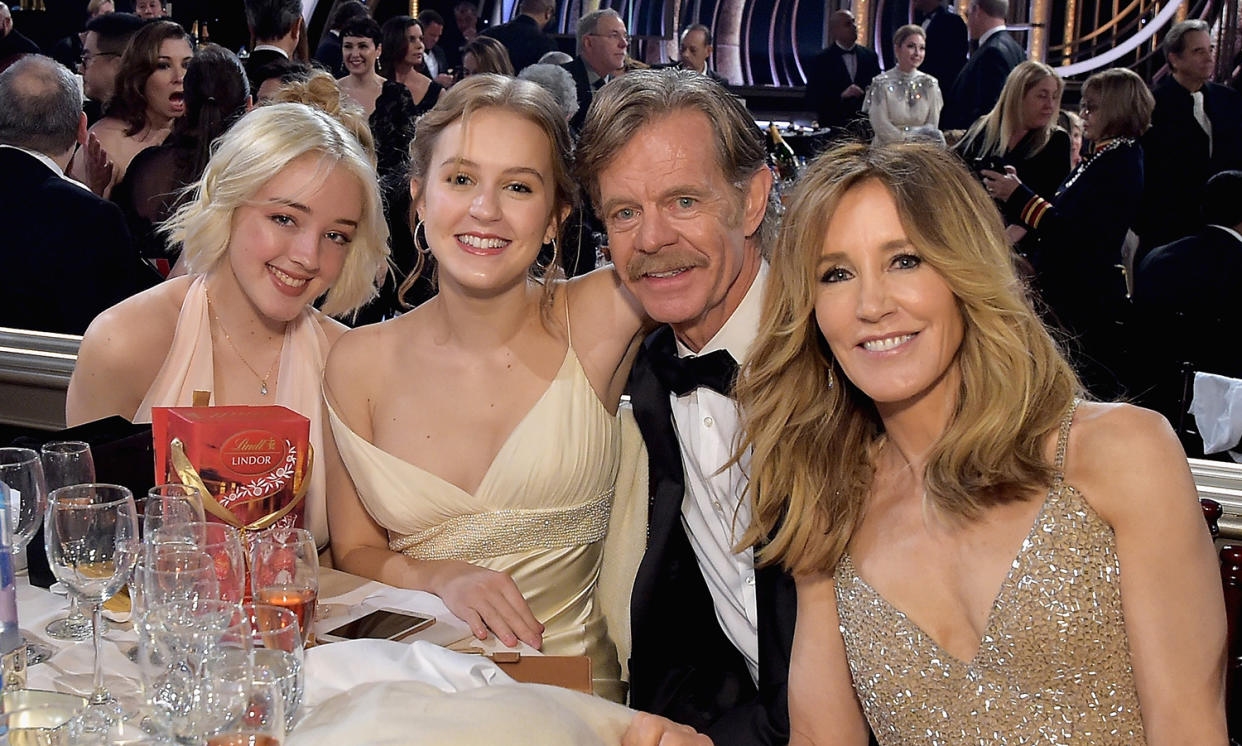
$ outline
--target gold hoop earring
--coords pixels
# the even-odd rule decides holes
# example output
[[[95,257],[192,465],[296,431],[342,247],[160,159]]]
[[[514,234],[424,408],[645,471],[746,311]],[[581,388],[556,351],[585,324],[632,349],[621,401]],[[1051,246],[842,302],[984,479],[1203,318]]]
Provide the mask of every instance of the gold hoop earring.
[[[426,239],[425,225],[423,219],[418,219],[415,227],[412,233],[412,241],[417,251],[424,256],[430,256],[431,252],[430,246]],[[419,231],[421,228],[423,232],[423,240],[421,245],[419,239]]]

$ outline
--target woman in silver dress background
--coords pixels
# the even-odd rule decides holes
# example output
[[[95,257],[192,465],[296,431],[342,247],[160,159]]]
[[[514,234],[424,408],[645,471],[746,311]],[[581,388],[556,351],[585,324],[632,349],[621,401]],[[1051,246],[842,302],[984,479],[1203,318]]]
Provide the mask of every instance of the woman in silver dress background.
[[[925,57],[926,35],[922,27],[910,23],[898,29],[894,36],[895,66],[875,77],[868,89],[862,110],[868,114],[874,133],[873,144],[878,145],[911,140],[927,141],[944,144],[944,138],[937,125],[944,100],[935,77],[917,70]]]

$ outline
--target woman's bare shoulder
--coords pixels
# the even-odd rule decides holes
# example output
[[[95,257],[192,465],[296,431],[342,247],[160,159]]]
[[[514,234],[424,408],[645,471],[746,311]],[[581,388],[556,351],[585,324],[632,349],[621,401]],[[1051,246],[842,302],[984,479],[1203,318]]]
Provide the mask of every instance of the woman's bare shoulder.
[[[401,317],[338,332],[329,355],[325,377],[329,389],[339,398],[347,389],[353,391],[371,390],[394,375],[404,364],[404,360],[419,343],[410,320],[417,321],[416,311],[411,311]]]
[[[84,336],[79,358],[104,364],[110,369],[134,372],[149,367],[152,361],[162,361],[171,345],[182,305],[194,276],[184,276],[167,281],[133,296],[104,311],[92,321]]]

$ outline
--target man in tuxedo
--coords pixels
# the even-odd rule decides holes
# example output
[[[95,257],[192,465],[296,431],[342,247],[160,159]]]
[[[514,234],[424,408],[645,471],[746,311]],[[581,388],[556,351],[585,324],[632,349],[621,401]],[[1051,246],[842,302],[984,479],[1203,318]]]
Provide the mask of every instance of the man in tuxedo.
[[[744,363],[757,334],[773,223],[768,214],[771,180],[762,139],[745,107],[711,78],[680,69],[630,71],[597,93],[578,143],[576,172],[606,224],[611,254],[620,279],[654,320],[665,324],[640,345],[627,389],[649,454],[648,541],[631,593],[630,705],[705,732],[717,745],[782,743],[789,739],[786,687],[796,605],[793,580],[777,566],[755,567],[753,549],[733,550],[751,518],[745,494],[748,454],[724,470],[739,432],[739,415],[730,393],[738,364]]]
[[[1202,20],[1189,20],[1174,25],[1164,39],[1164,49],[1171,72],[1153,90],[1155,101],[1151,127],[1143,138],[1145,174],[1143,218],[1137,228],[1145,250],[1190,235],[1203,225],[1199,212],[1204,186],[1212,175],[1224,170],[1242,169],[1242,94],[1210,81],[1215,63],[1208,25]]]
[[[482,34],[495,38],[505,46],[516,74],[528,66],[536,63],[545,54],[556,49],[555,41],[543,30],[552,19],[555,9],[555,0],[521,0],[518,4],[518,14],[513,20],[486,30]]]
[[[728,85],[728,80],[710,67],[708,63],[713,51],[713,46],[711,30],[704,24],[693,24],[682,32],[679,43],[679,59],[678,63],[682,68],[703,74],[710,77],[723,85]]]
[[[1140,402],[1162,412],[1175,424],[1182,415],[1183,365],[1189,363],[1196,370],[1242,378],[1242,347],[1229,341],[1235,336],[1236,314],[1231,310],[1238,288],[1242,286],[1242,170],[1228,170],[1212,176],[1200,193],[1203,201],[1202,216],[1205,224],[1197,233],[1152,250],[1141,262],[1136,273],[1133,299],[1145,340],[1139,352],[1145,355],[1143,370],[1152,388]]]
[[[581,18],[577,27],[577,56],[570,62],[562,65],[574,79],[579,106],[578,110],[569,123],[571,131],[576,133],[581,130],[595,92],[622,70],[629,41],[626,25],[616,10],[603,9],[589,13]]]
[[[921,25],[926,35],[926,50],[924,59],[919,69],[937,79],[942,92],[948,91],[967,60],[969,45],[968,33],[965,22],[950,9],[943,0],[914,0],[912,4],[915,10],[922,15]]]
[[[966,24],[973,50],[968,60],[945,93],[945,104],[941,114],[940,125],[941,130],[967,129],[978,118],[992,109],[999,97],[1009,72],[1026,58],[1026,52],[1005,29],[1005,18],[1008,12],[1008,0],[971,0],[967,13]]]
[[[452,76],[448,74],[447,58],[440,40],[444,32],[445,24],[443,16],[435,10],[426,9],[419,12],[418,19],[423,27],[424,61],[432,79],[445,88],[451,87],[453,81]]]
[[[257,71],[273,62],[293,59],[302,39],[304,26],[300,0],[245,0],[244,4],[248,27],[256,44],[245,63],[245,70],[249,80],[255,80]]]
[[[30,54],[0,73],[0,174],[0,222],[6,235],[0,246],[0,260],[6,270],[0,275],[0,326],[81,335],[95,315],[130,295],[154,284],[158,278],[146,274],[132,245],[122,213],[116,205],[97,196],[64,173],[77,144],[86,143],[86,123],[80,90],[73,74],[50,58]]]
[[[834,43],[813,58],[807,71],[806,109],[816,112],[820,126],[844,129],[861,116],[861,109],[866,91],[872,79],[880,72],[878,58],[875,52],[857,43],[858,30],[853,13],[847,10],[839,10],[830,15],[828,32]]]

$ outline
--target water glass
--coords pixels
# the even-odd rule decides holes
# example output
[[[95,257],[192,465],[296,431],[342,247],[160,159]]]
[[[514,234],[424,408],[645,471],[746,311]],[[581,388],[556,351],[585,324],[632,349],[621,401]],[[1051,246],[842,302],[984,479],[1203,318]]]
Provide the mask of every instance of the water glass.
[[[43,444],[41,450],[41,458],[48,492],[61,487],[96,482],[95,468],[89,443],[81,441],[56,441]],[[92,631],[91,620],[83,613],[76,597],[70,595],[70,608],[67,616],[53,620],[45,626],[45,633],[54,639],[69,641],[81,641],[90,638]],[[111,626],[105,621],[105,632]]]
[[[254,664],[256,668],[268,670],[283,692],[286,729],[293,729],[304,692],[304,653],[299,625],[293,612],[287,609],[267,604],[245,604],[243,608],[250,622]]]
[[[135,617],[156,606],[177,602],[196,603],[201,600],[219,600],[219,587],[214,560],[210,556],[194,547],[177,544],[146,545],[134,570],[134,578],[130,585],[132,611]]]
[[[0,482],[4,482],[10,489],[9,509],[15,555],[23,551],[37,530],[42,520],[47,503],[47,488],[40,455],[33,450],[25,448],[0,448]]]
[[[147,535],[145,541],[149,544],[180,544],[193,546],[209,555],[215,562],[220,599],[234,603],[241,603],[245,594],[246,576],[245,556],[239,534],[235,528],[221,523],[193,521],[174,525],[165,525]]]
[[[45,543],[50,566],[54,574],[79,600],[93,606],[94,685],[85,716],[86,730],[93,732],[106,731],[110,725],[120,719],[120,707],[103,684],[102,655],[102,604],[124,585],[131,575],[139,546],[136,510],[131,492],[123,486],[91,483],[58,488],[48,501],[45,531]]]
[[[206,737],[206,746],[280,746],[284,741],[286,730],[285,700],[281,685],[273,676],[271,671],[255,664],[253,660],[234,655],[217,660],[212,666],[204,686],[205,695],[215,706],[218,721]]]
[[[151,606],[135,624],[138,635],[138,660],[145,697],[159,723],[173,739],[185,743],[198,743],[230,721],[229,714],[243,693],[239,691],[229,692],[229,682],[215,680],[229,674],[228,666],[239,661],[249,661],[251,636],[248,618],[237,604],[222,601],[201,600]]]
[[[290,528],[273,528],[256,538],[250,545],[250,580],[255,602],[279,606],[294,611],[301,629],[303,645],[310,639],[319,587],[317,546],[312,535],[306,529]]]

